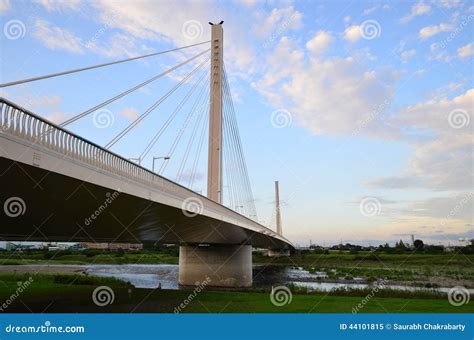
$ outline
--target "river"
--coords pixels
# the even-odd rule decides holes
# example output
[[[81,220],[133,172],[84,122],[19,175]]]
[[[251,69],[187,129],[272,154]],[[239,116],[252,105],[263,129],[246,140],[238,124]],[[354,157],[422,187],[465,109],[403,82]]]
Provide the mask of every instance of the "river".
[[[178,265],[168,264],[158,264],[154,265],[146,264],[127,264],[119,265],[113,264],[71,265],[59,264],[57,265],[16,265],[0,266],[0,272],[14,272],[47,273],[51,274],[56,273],[72,273],[106,277],[112,277],[129,282],[137,288],[147,288],[180,289],[178,282]],[[360,278],[355,278],[350,281],[328,281],[325,272],[310,273],[302,268],[298,268],[281,266],[267,266],[253,265],[253,288],[261,288],[282,285],[293,284],[300,287],[305,287],[309,290],[320,291],[329,291],[336,288],[365,288],[372,286]],[[387,285],[383,287],[400,290],[427,290],[427,288],[398,285]],[[448,292],[451,287],[441,287],[433,289],[440,292]],[[474,289],[469,289],[470,294],[474,294]]]

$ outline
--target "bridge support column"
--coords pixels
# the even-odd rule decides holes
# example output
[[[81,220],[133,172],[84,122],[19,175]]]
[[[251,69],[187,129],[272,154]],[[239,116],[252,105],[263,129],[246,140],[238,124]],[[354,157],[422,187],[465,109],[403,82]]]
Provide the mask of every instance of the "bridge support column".
[[[207,286],[226,287],[252,287],[252,246],[248,245],[210,245],[208,246],[180,246],[179,261],[179,284],[184,285],[197,285],[207,280]]]

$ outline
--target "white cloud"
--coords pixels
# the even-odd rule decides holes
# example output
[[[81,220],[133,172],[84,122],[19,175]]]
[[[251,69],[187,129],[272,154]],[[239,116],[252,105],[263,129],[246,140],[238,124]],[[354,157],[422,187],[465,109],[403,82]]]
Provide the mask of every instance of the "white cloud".
[[[426,136],[426,138],[413,140],[413,137],[401,135],[414,150],[414,155],[401,175],[378,178],[368,182],[373,186],[387,188],[425,188],[433,190],[462,190],[472,186],[473,180],[472,165],[473,159],[472,148],[473,132],[472,128],[473,118],[474,89],[470,89],[463,94],[451,99],[445,97],[432,99],[403,109],[395,115],[390,123],[398,127],[402,130],[409,128],[417,129],[419,136]]]
[[[460,58],[466,58],[471,56],[474,55],[474,50],[472,42],[458,49],[457,51]]]
[[[460,7],[462,3],[461,4],[461,0],[436,0],[433,2],[437,5],[447,8],[453,8]]]
[[[405,63],[410,59],[416,54],[416,49],[410,49],[412,50],[408,50],[404,51],[401,53],[402,61]]]
[[[347,41],[352,42],[352,43],[357,41],[362,37],[362,33],[361,28],[359,25],[354,25],[347,27],[344,32],[344,37]]]
[[[239,0],[239,2],[245,6],[250,7],[252,7],[256,5],[257,1],[258,0]]]
[[[352,57],[337,57],[324,59],[314,58],[309,54],[295,48],[295,43],[288,38],[284,38],[266,60],[267,69],[261,81],[253,85],[269,100],[273,107],[283,107],[292,113],[294,122],[316,134],[351,134],[358,128],[358,124],[379,108],[381,115],[387,106],[386,102],[390,99],[393,92],[393,85],[396,80],[396,74],[390,70],[368,70],[364,68]]]
[[[281,35],[277,32],[282,32],[286,30],[297,29],[301,27],[302,14],[296,10],[291,6],[284,8],[274,8],[269,14],[260,12],[257,15],[253,29],[256,35],[262,38],[267,37],[271,35]]]
[[[330,32],[324,31],[318,31],[313,38],[306,43],[306,48],[312,52],[315,55],[323,54],[326,50],[333,40],[333,38]]]
[[[62,112],[56,111],[52,113],[45,116],[46,119],[54,123],[59,124],[65,121],[69,115],[69,114]]]
[[[48,11],[74,10],[77,10],[82,2],[79,0],[35,0],[33,1],[45,7]]]
[[[136,108],[128,107],[119,112],[119,115],[124,117],[130,120],[130,121],[134,121],[139,117],[138,112],[138,111]]]
[[[411,7],[411,12],[400,20],[405,23],[410,21],[415,17],[427,14],[431,12],[431,6],[423,2],[419,2]]]
[[[62,101],[61,97],[57,95],[47,95],[43,96],[34,96],[27,102],[31,105],[35,107],[38,106],[55,106],[59,105]]]
[[[99,13],[100,19],[109,27],[122,30],[124,34],[128,34],[139,40],[156,40],[161,42],[170,43],[176,46],[183,46],[208,40],[210,36],[210,26],[207,21],[217,21],[224,20],[224,46],[226,63],[229,72],[245,75],[253,73],[253,65],[255,61],[253,48],[248,42],[252,33],[250,29],[243,28],[241,17],[231,12],[227,12],[220,6],[216,5],[215,1],[200,1],[184,0],[179,2],[169,1],[120,2],[113,0],[101,0],[93,3]],[[183,34],[183,26],[191,20],[197,22],[196,26],[197,30],[196,38],[191,40]],[[196,53],[203,50],[203,45],[177,55],[186,55],[186,53]]]
[[[380,5],[382,4],[378,4],[374,6],[369,8],[365,9],[362,14],[365,16],[370,14],[380,9],[385,9],[383,10],[390,9],[390,6],[388,4]]]
[[[44,44],[43,45],[52,50],[61,50],[77,54],[83,54],[89,51],[107,57],[132,56],[136,56],[140,54],[150,53],[153,51],[143,43],[139,41],[129,34],[122,34],[118,33],[111,36],[106,40],[102,35],[96,39],[91,39],[85,42],[73,33],[64,28],[54,25],[44,20],[38,19],[35,24],[35,30],[32,35]]]
[[[4,14],[10,9],[11,5],[9,0],[0,0],[0,15],[2,15]]]
[[[142,43],[138,41],[132,36],[125,34],[118,33],[113,35],[106,41],[101,41],[104,39],[99,39],[96,41],[90,41],[84,45],[89,49],[89,50],[97,54],[109,57],[117,57],[125,55],[130,57],[137,56],[143,54],[152,53],[153,50]]]
[[[81,40],[70,32],[62,28],[55,26],[44,20],[38,19],[35,24],[35,30],[33,34],[35,38],[39,40],[48,48],[54,50],[64,50],[73,53],[81,54],[84,53],[83,49],[81,45]]]
[[[474,210],[472,209],[473,203],[473,194],[468,192],[460,192],[462,193],[453,194],[442,197],[434,197],[414,202],[407,207],[404,212],[407,215],[432,217],[441,219],[441,223],[447,224],[454,219],[467,221],[471,221],[474,217]]]
[[[453,30],[453,26],[451,24],[445,23],[440,23],[439,25],[435,25],[429,26],[422,28],[419,32],[419,37],[422,39],[426,39],[433,36],[443,32],[448,32]]]

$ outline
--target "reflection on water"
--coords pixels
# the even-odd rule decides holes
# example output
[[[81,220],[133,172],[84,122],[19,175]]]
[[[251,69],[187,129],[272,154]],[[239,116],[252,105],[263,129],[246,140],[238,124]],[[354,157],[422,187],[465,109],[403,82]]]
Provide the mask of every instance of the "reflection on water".
[[[160,287],[164,289],[178,289],[178,265],[167,265],[163,264],[157,265],[151,265],[132,264],[128,265],[88,265],[86,271],[87,274],[96,276],[111,277],[130,282],[134,286],[138,288],[156,288]]]

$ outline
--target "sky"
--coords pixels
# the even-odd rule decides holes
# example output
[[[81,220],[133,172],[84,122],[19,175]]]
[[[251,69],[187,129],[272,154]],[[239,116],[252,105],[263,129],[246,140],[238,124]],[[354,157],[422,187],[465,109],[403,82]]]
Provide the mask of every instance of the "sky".
[[[259,221],[274,229],[274,181],[279,179],[282,205],[283,234],[297,245],[349,243],[372,245],[411,239],[411,234],[431,244],[463,244],[463,239],[474,238],[473,139],[473,111],[474,1],[448,0],[404,1],[259,1],[255,0],[205,1],[42,0],[24,1],[0,0],[1,39],[0,82],[6,82],[196,44],[210,39],[210,22],[224,21],[224,56]],[[206,44],[180,51],[122,64],[2,89],[1,95],[55,122],[59,123],[205,50]],[[151,84],[68,126],[70,130],[101,145],[106,144],[202,61],[205,57],[195,60]],[[184,86],[111,149],[127,158],[137,157],[187,92],[197,83],[195,95],[206,86],[196,80],[201,76],[206,81],[207,63]],[[170,161],[157,160],[156,167],[167,162],[164,175],[187,186],[192,162],[184,163],[181,177],[175,178],[195,122],[190,123]],[[187,118],[181,112],[142,164],[152,168],[151,156],[168,156],[172,144]],[[193,189],[205,194],[206,152],[204,148]],[[198,153],[198,146],[192,146],[191,159]],[[190,109],[192,100],[183,107]]]

